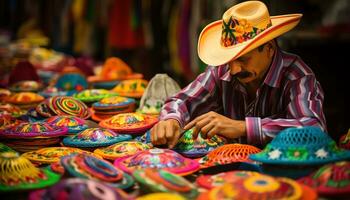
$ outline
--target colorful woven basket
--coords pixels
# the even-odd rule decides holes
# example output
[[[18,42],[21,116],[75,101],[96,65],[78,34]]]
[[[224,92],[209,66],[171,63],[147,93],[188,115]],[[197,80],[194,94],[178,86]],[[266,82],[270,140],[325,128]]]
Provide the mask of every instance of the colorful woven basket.
[[[201,157],[207,154],[216,148],[228,142],[225,139],[215,135],[210,139],[203,139],[199,134],[196,140],[193,139],[193,129],[191,129],[186,131],[178,141],[177,145],[175,146],[173,150],[185,156],[186,157],[190,157],[192,158],[197,157]]]
[[[57,115],[69,115],[79,117],[83,119],[88,119],[91,115],[91,113],[88,107],[81,101],[72,97],[62,96],[57,96],[49,98],[47,103],[49,108],[53,112]]]
[[[88,128],[89,127],[85,124],[85,120],[78,117],[71,116],[67,115],[63,115],[61,116],[54,116],[47,119],[46,118],[46,122],[52,125],[59,127],[67,127],[68,129],[68,133],[74,134],[82,131]]]
[[[121,113],[123,114],[118,114],[108,119],[104,120],[99,123],[100,126],[106,128],[116,131],[120,133],[124,133],[137,134],[146,132],[149,129],[156,123],[158,122],[158,118],[150,115],[146,115],[134,113]]]
[[[19,120],[14,117],[10,114],[6,113],[0,113],[0,130],[3,130],[8,128],[12,126],[20,124],[22,121]]]
[[[238,179],[235,181],[230,183],[226,183],[221,186],[213,188],[208,192],[202,193],[198,199],[202,200],[203,199],[241,199],[280,199],[291,200],[300,199],[302,196],[302,189],[300,185],[292,179],[284,178],[276,178],[266,175],[258,174],[242,179]]]
[[[20,81],[13,84],[8,88],[13,92],[37,92],[43,88],[43,84],[40,83],[36,81],[28,80],[24,80],[26,81]]]
[[[0,137],[7,138],[16,138],[20,139],[23,138],[44,137],[58,137],[66,134],[68,130],[66,127],[57,127],[53,125],[51,125],[45,122],[37,122],[31,123],[27,122],[23,122],[16,126],[11,127],[8,129],[0,131]]]
[[[104,98],[115,96],[118,94],[104,89],[87,89],[73,95],[73,97],[74,97],[84,102],[96,102]]]
[[[18,93],[15,93],[9,96],[5,99],[6,102],[17,105],[21,108],[24,109],[28,109],[34,107],[36,107],[37,104],[44,100],[44,97],[35,93],[29,92],[22,92]]]
[[[75,177],[84,178],[105,182],[114,187],[120,188],[124,189],[132,186],[134,182],[133,178],[122,171],[115,167],[110,163],[101,159],[89,155],[83,154],[73,154],[66,156],[62,157],[60,161],[65,170],[71,175]]]
[[[339,140],[339,145],[340,147],[345,149],[350,150],[350,128],[347,133],[347,134],[342,135]]]
[[[120,142],[129,140],[132,138],[130,135],[122,134],[118,134],[112,131],[112,130],[101,128],[89,128],[73,136],[70,136],[63,139],[63,144],[64,146],[77,147],[94,147],[92,148],[107,146]]]
[[[130,156],[135,154],[141,151],[146,150],[151,148],[147,145],[140,142],[134,141],[127,141],[123,142],[117,143],[107,147],[95,149],[94,153],[99,155],[106,159],[113,160],[126,156]]]
[[[269,143],[261,153],[255,154],[250,156],[251,159],[257,161],[268,164],[299,165],[315,165],[328,163],[346,159],[350,159],[350,151],[346,151],[341,149],[337,147],[336,143],[325,133],[320,129],[316,127],[304,127],[302,128],[289,128],[282,131]]]
[[[227,164],[239,162],[253,162],[249,159],[249,155],[257,153],[259,153],[261,150],[253,146],[244,144],[240,144],[236,143],[237,144],[227,144],[219,147],[209,153],[205,156],[199,159],[198,161],[201,165],[201,168],[205,168],[210,167]]]
[[[121,96],[135,98],[141,98],[149,82],[143,79],[132,79],[130,80],[125,80],[120,82],[116,87],[111,90],[115,92],[116,92]]]
[[[90,200],[105,199],[114,200],[131,199],[131,197],[122,190],[117,188],[113,188],[104,183],[91,180],[84,179],[78,178],[69,178],[59,182],[59,183],[51,187],[46,189],[38,190],[31,192],[28,199],[31,200],[42,200],[46,199],[67,200]]]
[[[18,117],[26,113],[26,111],[22,110],[17,106],[10,104],[0,104],[0,113],[5,113],[10,114],[14,117]]]
[[[178,194],[172,193],[167,193],[163,192],[165,193],[153,193],[141,196],[136,198],[136,200],[169,200],[186,200],[186,198]]]
[[[142,169],[134,171],[133,176],[143,189],[148,188],[150,192],[162,192],[177,193],[188,198],[194,198],[199,194],[195,186],[184,178],[178,175],[165,171],[161,169],[157,169],[145,168],[147,169]]]
[[[23,157],[18,155],[18,153],[10,151],[5,152],[0,152],[0,192],[5,192],[19,190],[32,189],[45,187],[54,184],[60,180],[60,176],[47,170],[43,169],[36,168],[30,161]]]
[[[101,99],[100,101],[93,104],[92,107],[96,112],[103,114],[117,114],[124,110],[128,109],[131,107],[135,108],[134,107],[135,103],[135,100],[131,98],[116,96],[112,97],[109,97]]]
[[[24,153],[22,156],[28,159],[34,163],[47,164],[49,164],[54,163],[60,161],[61,157],[75,153],[86,154],[101,158],[99,155],[86,151],[77,148],[67,147],[45,147],[47,148],[42,148],[38,150]]]
[[[70,72],[66,73],[64,73],[60,75],[55,84],[55,87],[59,90],[67,91],[71,91],[78,92],[88,88],[88,83],[84,75],[80,73]]]
[[[114,160],[114,165],[126,172],[130,174],[135,170],[143,168],[150,168],[163,169],[170,172],[183,176],[183,175],[187,175],[199,170],[199,165],[196,161],[186,158],[175,152],[171,150],[167,149],[150,149],[138,153],[132,156],[128,156]]]
[[[320,168],[308,176],[297,180],[302,183],[310,186],[316,189],[319,194],[323,196],[330,196],[337,197],[335,196],[349,197],[350,191],[350,162],[346,161],[343,161],[325,165]]]

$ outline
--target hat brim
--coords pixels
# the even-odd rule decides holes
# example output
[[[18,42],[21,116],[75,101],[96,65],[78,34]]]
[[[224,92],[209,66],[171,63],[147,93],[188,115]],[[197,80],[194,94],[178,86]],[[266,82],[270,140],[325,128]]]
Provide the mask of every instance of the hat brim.
[[[216,21],[206,26],[201,33],[199,37],[198,43],[198,47],[197,51],[200,58],[203,62],[209,65],[216,66],[222,65],[243,55],[263,44],[287,32],[296,26],[299,22],[303,14],[291,14],[289,15],[271,16],[271,20],[272,26],[268,28],[258,35],[252,39],[230,47],[224,47],[220,44],[222,29],[222,20]]]

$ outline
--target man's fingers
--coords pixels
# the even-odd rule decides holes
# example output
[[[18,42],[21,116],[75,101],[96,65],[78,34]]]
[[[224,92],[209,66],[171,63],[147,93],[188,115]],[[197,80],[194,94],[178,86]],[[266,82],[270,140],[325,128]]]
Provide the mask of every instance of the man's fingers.
[[[191,128],[199,121],[200,121],[208,116],[208,113],[201,115],[197,117],[186,125],[185,125],[184,129],[187,130]]]
[[[169,139],[169,143],[167,144],[169,144],[169,148],[171,149],[177,144],[180,134],[180,130],[178,129],[176,130],[175,130],[173,138],[170,140]]]

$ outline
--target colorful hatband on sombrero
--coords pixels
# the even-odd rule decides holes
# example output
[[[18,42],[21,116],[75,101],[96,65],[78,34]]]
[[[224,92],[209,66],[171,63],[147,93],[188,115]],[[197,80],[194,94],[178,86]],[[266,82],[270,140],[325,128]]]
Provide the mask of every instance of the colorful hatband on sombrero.
[[[161,192],[163,193],[158,192],[160,193],[153,193],[141,196],[136,198],[136,200],[165,200],[169,199],[174,200],[186,200],[186,198],[178,194],[172,193]]]
[[[96,154],[76,148],[68,147],[45,147],[47,148],[42,148],[38,150],[24,153],[22,156],[25,157],[31,161],[36,163],[45,164],[49,164],[60,161],[61,157],[75,153],[87,154],[95,156],[100,158],[100,156]]]
[[[198,162],[184,157],[174,151],[167,149],[150,149],[138,153],[132,156],[128,156],[120,158],[115,160],[114,165],[126,172],[131,174],[135,170],[143,168],[150,168],[163,169],[168,171],[182,176],[190,174],[198,170],[199,166]]]
[[[347,133],[347,134],[342,135],[339,140],[339,145],[340,147],[345,149],[350,150],[350,128]]]
[[[216,135],[209,139],[203,139],[200,134],[198,135],[197,139],[193,140],[193,129],[191,129],[186,131],[178,141],[177,145],[175,146],[173,150],[187,157],[199,157],[203,156],[207,154],[211,151],[220,146],[225,144],[226,140]]]
[[[96,199],[94,200],[101,199],[111,200],[132,199],[122,190],[117,188],[113,188],[104,183],[92,180],[83,179],[79,178],[69,178],[61,181],[57,184],[51,187],[46,189],[38,190],[31,192],[29,196],[29,200],[38,200],[51,199],[70,200],[68,199],[75,200],[90,200]]]
[[[16,93],[9,96],[5,99],[6,102],[11,103],[17,105],[21,108],[26,109],[30,109],[28,108],[34,107],[39,103],[44,100],[44,97],[35,93],[29,92],[19,92],[21,93]]]
[[[82,119],[86,119],[90,117],[91,113],[88,107],[81,101],[72,97],[64,96],[56,96],[48,99],[47,103],[51,111],[58,115],[70,115],[82,118]]]
[[[40,91],[43,87],[43,84],[39,82],[30,80],[26,80],[24,81],[20,81],[13,84],[8,88],[13,92],[36,92]]]
[[[133,79],[129,80],[125,80],[119,83],[116,87],[111,90],[115,92],[116,92],[121,96],[129,97],[134,98],[141,98],[148,84],[148,81],[143,79]]]
[[[209,153],[205,156],[199,159],[198,161],[201,165],[201,168],[205,168],[215,166],[233,163],[240,162],[249,162],[247,163],[253,162],[249,159],[249,155],[253,154],[258,153],[261,151],[260,149],[251,145],[234,143],[236,144],[227,144],[219,147]]]
[[[54,125],[58,127],[67,127],[68,129],[68,133],[72,133],[72,134],[80,132],[88,128],[89,127],[85,124],[85,120],[78,117],[66,115],[61,115],[63,116],[54,116],[47,119],[46,120],[47,123]]]
[[[126,141],[131,139],[131,135],[122,134],[118,134],[111,130],[103,128],[89,128],[73,136],[70,136],[63,139],[63,142],[64,146],[79,147],[95,148],[99,147],[108,146],[119,142]]]
[[[110,163],[102,159],[96,158],[96,157],[84,154],[70,154],[72,155],[65,156],[61,158],[61,164],[70,175],[81,178],[85,178],[94,180],[103,181],[109,184],[114,187],[122,188],[123,189],[128,188],[133,185],[134,181],[133,178],[114,166]]]
[[[195,198],[198,194],[196,187],[186,179],[180,176],[161,169],[155,169],[147,168],[145,169],[141,169],[133,171],[133,176],[136,180],[141,186],[141,188],[148,188],[152,192],[163,192],[176,193],[191,199]]]
[[[54,184],[60,180],[60,176],[48,170],[36,168],[30,161],[23,157],[18,155],[18,153],[10,151],[5,152],[0,152],[0,191],[3,192],[11,191],[28,189],[41,188]]]
[[[337,147],[336,142],[331,139],[327,134],[317,127],[304,127],[300,128],[289,128],[282,131],[268,144],[262,152],[250,156],[251,159],[257,161],[268,164],[299,165],[313,165],[324,164],[336,161],[344,160],[350,158],[350,151],[346,151]]]
[[[17,139],[23,138],[44,137],[56,137],[64,135],[67,133],[67,128],[63,127],[57,127],[49,124],[45,122],[37,122],[31,123],[27,122],[23,122],[16,126],[10,128],[6,130],[0,131],[0,137],[7,138],[19,138]]]
[[[211,200],[218,199],[280,199],[291,200],[300,199],[302,196],[302,189],[300,185],[295,181],[291,179],[287,178],[274,178],[274,177],[261,174],[256,174],[258,175],[253,175],[246,178],[238,179],[232,182],[223,184],[222,186],[216,187],[207,192],[201,194],[198,199],[200,200],[207,199]]]
[[[320,195],[331,196],[335,197],[339,196],[345,197],[349,197],[350,191],[350,162],[346,161],[342,161],[338,162],[325,165],[320,168],[307,177],[304,177],[298,180],[300,182],[315,188]]]
[[[158,118],[154,116],[135,113],[121,113],[123,114],[118,114],[108,119],[104,120],[99,123],[100,126],[106,128],[111,129],[120,133],[125,133],[136,134],[144,132],[151,128],[154,124],[158,122]]]
[[[197,185],[206,189],[211,189],[215,187],[221,186],[226,183],[231,183],[237,181],[237,179],[245,179],[252,176],[260,174],[258,172],[248,171],[236,170],[238,171],[233,171],[218,173],[220,174],[210,175],[200,175],[196,180]]]
[[[151,148],[147,145],[137,141],[127,141],[123,142],[117,143],[107,147],[95,149],[94,153],[99,155],[106,159],[114,160],[125,156],[130,156],[135,154],[141,151],[146,150]]]
[[[115,96],[118,94],[114,92],[113,92],[103,89],[86,89],[88,90],[84,90],[72,96],[84,102],[95,102],[107,97]]]

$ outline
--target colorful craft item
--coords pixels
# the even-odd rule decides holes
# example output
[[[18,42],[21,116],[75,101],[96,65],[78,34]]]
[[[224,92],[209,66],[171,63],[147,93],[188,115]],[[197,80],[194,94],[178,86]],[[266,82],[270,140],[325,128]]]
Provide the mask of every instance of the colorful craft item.
[[[0,103],[5,99],[7,99],[5,98],[11,95],[11,94],[10,90],[2,88],[0,88]]]
[[[295,181],[291,179],[287,178],[274,178],[274,177],[261,174],[256,174],[248,177],[239,179],[239,178],[232,182],[229,182],[217,187],[215,187],[207,192],[201,194],[198,199],[200,200],[207,199],[211,200],[222,199],[275,199],[296,200],[302,198],[302,189],[300,185]]]
[[[49,124],[45,122],[37,122],[31,123],[27,122],[23,122],[16,126],[11,127],[8,129],[0,131],[0,137],[5,138],[19,138],[17,139],[23,138],[46,137],[56,137],[60,136],[65,135],[68,131],[66,127],[57,127]]]
[[[47,164],[56,163],[54,162],[59,162],[61,157],[75,153],[86,154],[101,158],[99,155],[86,151],[77,148],[67,147],[45,147],[47,148],[42,148],[38,150],[24,153],[21,155],[34,163]]]
[[[20,124],[23,121],[18,120],[11,115],[7,113],[0,113],[0,130],[4,130],[12,126]]]
[[[20,138],[13,138],[5,139],[2,141],[15,150],[19,152],[26,152],[33,151],[50,146],[55,146],[59,145],[60,141],[61,141],[60,137],[44,137],[38,136],[40,137],[29,137],[18,139]]]
[[[66,172],[75,177],[84,178],[93,180],[102,181],[107,183],[114,187],[125,189],[133,185],[134,181],[131,177],[119,169],[115,167],[110,163],[102,159],[96,158],[96,157],[84,154],[72,154],[67,156],[62,157],[60,161]]]
[[[205,156],[199,159],[198,161],[201,165],[201,168],[205,168],[215,166],[234,163],[239,162],[246,162],[250,163],[253,162],[249,159],[249,155],[253,154],[258,153],[261,151],[260,149],[251,145],[234,143],[236,144],[227,144],[219,147],[209,153]]]
[[[145,90],[141,98],[139,107],[138,112],[145,114],[151,114],[158,115],[166,99],[176,94],[181,89],[177,82],[176,82],[170,77],[166,74],[156,74],[150,81]]]
[[[126,172],[130,174],[139,169],[149,168],[162,169],[182,176],[190,174],[198,170],[199,169],[199,165],[197,161],[186,158],[182,156],[174,151],[167,149],[150,149],[138,153],[132,156],[128,156],[120,158],[115,160],[114,165]]]
[[[186,157],[201,157],[207,154],[211,151],[224,144],[227,143],[225,139],[216,135],[209,139],[203,139],[199,133],[198,137],[195,139],[193,139],[193,129],[192,129],[185,131],[178,141],[177,145],[175,146],[173,150],[185,156]]]
[[[302,178],[298,180],[299,182],[309,186],[316,189],[318,193],[322,196],[333,197],[333,198],[338,197],[349,197],[350,191],[350,161],[341,161],[334,163],[328,164],[323,166],[308,176]]]
[[[0,192],[6,192],[20,190],[40,188],[46,187],[54,184],[60,180],[60,176],[48,170],[36,168],[30,161],[23,157],[18,155],[18,153],[11,151],[5,152],[0,152]]]
[[[91,116],[91,112],[87,106],[86,104],[79,100],[72,97],[64,96],[56,96],[48,99],[47,104],[51,111],[55,113],[57,115],[68,115],[75,116],[80,118],[85,119],[89,118]]]
[[[32,63],[36,68],[44,70],[55,71],[59,70],[60,66],[61,68],[65,62],[65,58],[64,54],[58,52],[51,49],[42,48],[40,47],[41,48],[36,48],[32,50],[30,55],[29,58],[30,63]]]
[[[44,100],[44,97],[35,93],[29,92],[21,92],[19,93],[15,93],[7,97],[5,100],[8,103],[14,104],[24,109],[28,109],[32,107],[34,107],[39,103]]]
[[[38,93],[46,98],[52,97],[55,96],[67,96],[68,94],[68,92],[67,91],[63,91],[62,89],[60,90],[56,87],[48,87],[46,88],[42,91],[41,91]]]
[[[78,117],[67,115],[63,115],[59,116],[53,116],[45,120],[48,123],[55,126],[60,127],[64,127],[68,128],[68,133],[74,134],[82,131],[88,128],[88,127],[85,120]]]
[[[163,192],[176,193],[188,198],[191,199],[195,198],[199,194],[195,186],[184,178],[180,176],[161,169],[145,168],[147,169],[140,169],[133,172],[133,176],[137,182],[141,185],[141,188],[147,188],[151,192]]]
[[[337,147],[336,142],[331,139],[327,134],[317,127],[304,127],[300,128],[289,128],[282,131],[268,144],[262,152],[250,156],[250,159],[267,164],[294,165],[318,165],[348,159],[350,158],[350,152]]]
[[[57,80],[54,86],[59,90],[68,91],[70,91],[69,95],[70,94],[74,94],[72,93],[83,91],[83,90],[88,88],[88,83],[84,75],[80,73],[70,72],[66,73],[62,73]]]
[[[15,83],[8,88],[13,92],[36,92],[40,91],[43,87],[43,84],[39,82],[31,80],[27,80],[23,81],[20,81]]]
[[[107,97],[115,96],[118,94],[104,89],[87,89],[73,95],[73,97],[74,97],[84,102],[95,102]]]
[[[169,199],[174,200],[186,200],[186,198],[178,194],[172,193],[168,193],[162,192],[164,193],[158,192],[160,193],[153,193],[141,196],[136,198],[136,200],[165,200]]]
[[[143,79],[133,79],[129,80],[126,80],[122,81],[115,87],[111,90],[117,93],[121,96],[135,98],[141,98],[148,84],[148,81]]]
[[[6,145],[2,143],[0,143],[0,154],[6,152],[10,152],[8,151],[12,152],[16,152],[15,151]]]
[[[79,178],[69,178],[61,181],[57,184],[51,187],[46,189],[38,190],[31,192],[29,196],[29,200],[42,200],[46,199],[55,200],[95,200],[100,199],[109,200],[113,200],[132,199],[122,190],[117,188],[113,188],[104,183],[92,180],[83,179]]]
[[[70,136],[63,139],[63,146],[78,147],[94,148],[108,146],[119,142],[126,141],[131,139],[131,136],[126,134],[118,134],[111,130],[102,128],[89,128],[73,136]]]
[[[121,113],[123,114],[118,114],[108,119],[104,120],[99,123],[100,126],[106,128],[116,131],[119,133],[122,133],[137,134],[146,132],[149,129],[156,123],[158,122],[158,118],[154,116],[135,113]]]
[[[350,128],[347,133],[347,134],[342,135],[339,140],[339,146],[344,149],[350,150]]]
[[[146,150],[151,148],[147,145],[140,142],[134,141],[123,141],[125,142],[120,142],[107,147],[99,148],[94,151],[94,153],[99,155],[106,159],[113,160],[117,159],[122,157],[129,156],[133,155],[141,151]]]
[[[240,179],[244,179],[248,178],[252,176],[255,176],[259,174],[258,172],[249,171],[237,170],[238,171],[233,171],[218,173],[220,174],[210,175],[200,175],[196,180],[197,185],[206,189],[211,189],[215,187],[221,186],[226,183],[232,183]]]
[[[12,104],[8,104],[8,103],[6,104],[0,104],[0,113],[9,114],[10,114],[14,117],[18,117],[26,113],[26,111],[20,109],[19,107]]]

